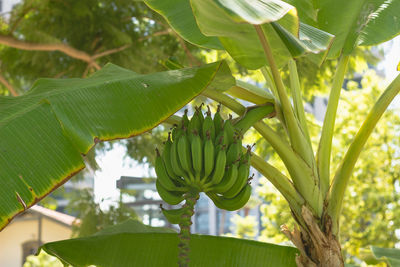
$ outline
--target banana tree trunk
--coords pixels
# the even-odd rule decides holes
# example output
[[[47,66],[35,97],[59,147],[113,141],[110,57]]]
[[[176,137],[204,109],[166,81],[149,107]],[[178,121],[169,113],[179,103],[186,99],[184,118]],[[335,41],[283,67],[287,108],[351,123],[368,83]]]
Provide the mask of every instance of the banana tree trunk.
[[[282,231],[293,243],[299,250],[301,254],[296,257],[296,262],[299,267],[344,267],[344,262],[339,241],[335,235],[334,236],[331,230],[332,222],[329,217],[325,216],[322,227],[320,225],[309,209],[303,206],[302,211],[302,216],[306,226],[295,227],[291,232],[286,226],[282,226]]]

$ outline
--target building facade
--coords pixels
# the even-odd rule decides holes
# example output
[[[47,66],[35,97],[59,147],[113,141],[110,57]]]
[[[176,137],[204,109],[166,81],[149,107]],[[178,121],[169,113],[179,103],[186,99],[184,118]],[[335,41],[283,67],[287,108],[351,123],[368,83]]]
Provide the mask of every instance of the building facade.
[[[0,233],[0,266],[9,267],[21,267],[25,261],[27,256],[31,255],[36,253],[38,248],[43,244],[49,242],[66,239],[70,238],[72,231],[72,226],[76,218],[74,217],[38,206],[34,206],[12,220]]]

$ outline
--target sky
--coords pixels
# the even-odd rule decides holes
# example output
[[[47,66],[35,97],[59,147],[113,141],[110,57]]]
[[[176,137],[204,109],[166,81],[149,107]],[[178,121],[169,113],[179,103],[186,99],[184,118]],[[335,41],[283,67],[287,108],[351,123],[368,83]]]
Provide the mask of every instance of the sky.
[[[383,62],[378,65],[378,68],[380,68],[384,70],[386,78],[386,82],[390,82],[400,73],[397,69],[397,65],[399,64],[400,60],[400,36],[397,36],[396,38],[391,41],[382,44],[382,46],[385,52],[384,58]],[[398,95],[393,101],[391,104],[392,107],[395,107],[400,108],[400,96]]]
[[[94,183],[94,187],[95,201],[101,203],[101,207],[104,208],[118,200],[120,195],[119,191],[116,187],[116,181],[122,176],[149,177],[149,173],[155,177],[154,171],[149,169],[142,165],[138,164],[132,159],[125,157],[126,153],[126,149],[123,145],[115,144],[113,149],[95,158],[101,170],[95,172]]]
[[[101,169],[100,171],[96,171],[95,176],[95,181],[94,190],[96,201],[99,202],[104,199],[101,204],[102,207],[106,207],[119,199],[119,191],[116,187],[116,180],[123,176],[148,177],[149,175],[149,169],[137,164],[132,160],[124,158],[125,152],[125,147],[121,145],[116,145],[114,149],[99,156],[96,159]],[[397,65],[400,61],[400,35],[392,41],[382,44],[382,47],[385,52],[383,62],[378,65],[378,68],[385,71],[387,85],[400,73],[397,70]],[[400,97],[399,96],[392,102],[392,107],[400,108]],[[155,173],[150,169],[150,175]]]

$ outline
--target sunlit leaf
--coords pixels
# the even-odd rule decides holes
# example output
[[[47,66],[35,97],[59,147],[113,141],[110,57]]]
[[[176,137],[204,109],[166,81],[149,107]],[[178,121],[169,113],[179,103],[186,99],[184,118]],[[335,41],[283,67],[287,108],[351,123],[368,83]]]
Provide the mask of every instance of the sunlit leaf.
[[[390,248],[383,248],[372,246],[371,245],[371,250],[376,259],[380,260],[384,260],[388,262],[389,266],[394,267],[399,267],[400,265],[400,249]]]
[[[347,54],[352,52],[355,46],[359,45],[375,45],[388,40],[392,38],[400,33],[400,1],[394,0],[359,0],[355,1],[341,0],[321,0],[319,5],[318,22],[319,28],[336,36],[329,53],[328,57],[333,58],[337,57],[342,51]]]
[[[287,3],[279,0],[213,0],[217,5],[221,7],[227,12],[234,21],[239,22],[244,22],[256,25],[272,22],[280,19],[294,7]]]
[[[191,8],[189,0],[143,0],[149,7],[163,16],[174,30],[184,39],[189,42],[202,47],[214,49],[223,49],[217,37],[208,37],[201,33],[197,25],[194,17]]]
[[[249,1],[191,0],[193,11],[201,31],[208,36],[215,36],[219,37],[221,42],[228,53],[239,63],[249,69],[257,69],[268,64],[262,47],[253,25],[262,25],[263,30],[269,42],[278,66],[283,66],[289,58],[302,56],[306,53],[320,53],[328,48],[333,38],[332,35],[305,24],[300,24],[298,19],[296,10],[291,6],[281,1],[265,1],[259,0]]]

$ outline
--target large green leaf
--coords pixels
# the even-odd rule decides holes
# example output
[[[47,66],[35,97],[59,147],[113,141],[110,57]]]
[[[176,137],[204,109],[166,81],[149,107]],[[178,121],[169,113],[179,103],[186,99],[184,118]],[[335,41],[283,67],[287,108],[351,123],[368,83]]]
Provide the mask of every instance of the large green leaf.
[[[296,10],[291,6],[281,1],[254,0],[250,1],[238,0],[233,1],[221,0],[191,0],[193,11],[200,29],[206,36],[215,36],[219,37],[221,42],[228,53],[239,63],[249,69],[257,69],[268,64],[264,55],[263,49],[253,25],[262,25],[264,32],[268,39],[273,51],[278,66],[283,66],[289,58],[302,56],[306,53],[318,53],[326,49],[334,36],[307,25],[300,26]]]
[[[300,23],[299,32],[299,36],[297,37],[288,31],[278,23],[274,22],[271,24],[282,40],[286,46],[293,58],[304,55],[306,53],[311,52],[317,54],[326,50],[331,44],[334,38],[334,36],[304,23]]]
[[[298,15],[301,21],[302,22],[310,25],[315,27],[318,25],[316,24],[318,11],[315,5],[319,2],[312,0],[286,0],[286,2],[290,4],[295,7],[296,7]]]
[[[208,36],[215,36],[219,37],[221,42],[228,53],[240,64],[249,69],[257,69],[268,64],[256,32],[253,26],[247,23],[239,23],[235,21],[239,18],[234,14],[228,12],[212,0],[191,0],[192,9],[201,31]],[[270,42],[278,65],[282,66],[291,55],[280,38],[274,30],[269,24],[264,24],[263,27]],[[294,33],[298,31],[298,21],[295,12],[292,12],[282,18],[283,22],[289,27],[290,31]],[[260,18],[260,12],[254,20],[262,21]],[[266,17],[265,20],[273,21],[273,18]],[[275,19],[281,16],[276,16]]]
[[[39,79],[28,93],[19,97],[0,97],[0,204],[0,230],[16,215],[34,204],[68,179],[72,175],[84,168],[81,154],[86,154],[97,141],[109,140],[137,135],[154,127],[174,113],[209,86],[216,80],[224,80],[224,84],[218,83],[219,88],[230,88],[235,82],[225,62],[218,62],[201,67],[176,70],[144,75],[137,74],[113,65],[108,65],[88,79]]]
[[[400,267],[400,249],[390,248],[383,248],[372,246],[371,245],[371,250],[374,256],[377,260],[386,260],[384,261],[388,262],[389,266],[394,267]]]
[[[174,30],[184,39],[189,42],[202,47],[214,49],[223,49],[217,37],[208,37],[201,33],[197,25],[190,6],[189,0],[143,0],[149,7],[163,16]]]
[[[280,19],[292,9],[295,8],[287,3],[280,0],[213,0],[216,4],[224,9],[230,16],[234,21],[239,22],[244,22],[256,25],[272,22]]]
[[[392,38],[400,33],[400,1],[396,0],[359,0],[355,1],[343,0],[321,0],[319,3],[318,24],[321,29],[335,35],[336,37],[330,50],[328,57],[333,58],[338,56],[342,51],[347,54],[352,52],[353,48],[358,45],[375,45],[388,40]]]
[[[59,258],[64,262],[78,267],[92,265],[107,267],[133,266],[150,267],[160,267],[177,266],[178,246],[178,237],[176,233],[163,233],[166,228],[148,228],[143,230],[139,224],[129,220],[122,227],[116,226],[110,231],[85,238],[74,239],[55,242],[45,244],[42,248],[48,253]],[[287,247],[247,240],[233,238],[198,235],[192,235],[190,246],[190,262],[189,266],[220,267],[242,266],[285,267],[296,266],[295,261],[296,249],[292,247]]]
[[[306,53],[319,53],[328,48],[333,36],[310,26],[301,28],[298,19],[296,9],[286,2],[279,0],[180,0],[167,0],[163,1],[151,0],[144,0],[149,7],[164,16],[173,29],[183,38],[192,43],[204,47],[218,49],[224,48],[237,62],[249,69],[257,69],[268,64],[265,58],[264,53],[253,25],[261,25],[271,45],[278,66],[283,66],[289,58],[302,56]],[[268,23],[275,22],[280,26],[274,28]]]

